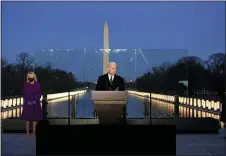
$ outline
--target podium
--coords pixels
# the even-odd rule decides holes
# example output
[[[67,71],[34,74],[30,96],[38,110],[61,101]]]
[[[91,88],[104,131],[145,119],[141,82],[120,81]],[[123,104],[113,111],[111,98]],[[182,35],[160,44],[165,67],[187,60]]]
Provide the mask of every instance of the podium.
[[[128,92],[126,91],[92,91],[92,99],[94,106],[94,111],[95,111],[97,115],[99,120],[99,124],[125,124],[126,122],[126,107],[128,95]]]

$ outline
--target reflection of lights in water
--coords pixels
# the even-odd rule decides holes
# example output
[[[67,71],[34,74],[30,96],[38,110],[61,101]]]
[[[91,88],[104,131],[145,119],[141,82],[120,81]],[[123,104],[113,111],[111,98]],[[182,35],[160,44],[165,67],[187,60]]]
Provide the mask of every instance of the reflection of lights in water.
[[[210,113],[208,111],[206,114],[206,117],[209,117],[207,118],[211,117],[211,118],[215,116]]]
[[[19,118],[21,116],[22,110],[24,108],[20,107],[22,108],[17,108],[9,110],[2,112],[1,113],[1,119],[12,118]]]
[[[12,113],[12,117],[16,117],[16,109],[13,109]]]
[[[206,117],[206,112],[202,112],[202,117],[206,118],[204,117]]]
[[[189,118],[187,117],[196,118],[205,118],[209,117],[214,118],[219,120],[220,119],[220,115],[209,112],[199,110],[186,107],[180,106],[179,107],[180,117],[182,117]],[[172,115],[174,112],[174,104],[165,102],[164,101],[160,101],[158,100],[152,99],[152,116],[155,117],[156,117],[156,114],[160,115],[167,114],[168,117],[170,113]],[[159,113],[159,112],[160,111],[165,112],[169,112],[167,113]],[[154,112],[156,110],[158,111],[158,113]],[[140,98],[140,97],[138,98],[143,99],[142,97]]]
[[[17,116],[21,116],[21,112],[22,108],[17,108]]]
[[[12,115],[12,110],[9,110],[8,117],[10,117],[11,119]]]
[[[198,113],[198,117],[202,117],[201,111],[197,111]]]
[[[198,111],[194,110],[194,118],[198,117],[197,116],[197,112]]]
[[[184,107],[182,107],[181,110],[181,116],[184,117]]]
[[[187,112],[186,116],[189,117],[190,116],[190,112],[188,107],[186,111]]]
[[[183,107],[183,117],[186,117],[186,107]]]
[[[1,112],[1,119],[4,119],[4,112]]]
[[[174,111],[174,104],[152,99],[152,116],[161,118],[162,117],[168,117],[173,115]],[[187,107],[179,106],[180,117],[195,117],[193,118],[209,117],[214,118],[219,120],[220,119],[220,115],[211,113],[212,112],[205,112],[200,110],[188,108]],[[15,108],[14,110],[10,110],[2,112],[1,113],[1,119],[9,118],[14,117],[19,118],[21,115],[22,111],[22,107],[20,108]],[[68,97],[63,97],[65,98],[61,98],[54,100],[50,101],[49,104],[53,104],[54,105],[53,108],[56,107],[57,103],[58,103],[69,100],[68,99]],[[148,104],[146,105],[150,104],[150,99],[145,97],[140,96],[136,96],[138,100],[139,100],[143,103]],[[86,93],[82,93],[82,94],[76,96],[76,98],[83,96]],[[216,102],[211,101],[209,107],[212,105],[214,105]],[[146,106],[145,106],[145,108],[150,108]],[[48,111],[54,111],[52,109]]]

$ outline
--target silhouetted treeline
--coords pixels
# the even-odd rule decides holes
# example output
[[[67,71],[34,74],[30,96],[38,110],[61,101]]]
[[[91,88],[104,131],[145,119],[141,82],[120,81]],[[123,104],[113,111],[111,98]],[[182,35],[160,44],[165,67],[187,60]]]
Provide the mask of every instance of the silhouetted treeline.
[[[197,57],[193,56],[181,58],[177,62],[173,63],[169,63],[165,62],[158,66],[152,68],[152,71],[143,75],[136,80],[136,89],[140,91],[157,93],[180,94],[184,94],[187,90],[188,96],[196,96],[197,92],[201,90],[205,90],[204,92],[209,94],[212,93],[212,94],[216,92],[219,96],[224,96],[225,88],[225,53],[217,53],[210,55],[208,59],[204,61]],[[188,81],[188,88],[178,82],[182,80]]]
[[[57,69],[53,69],[49,63],[45,65],[39,65],[35,64],[35,59],[27,54],[28,53],[20,53],[17,57],[17,62],[14,64],[9,64],[6,59],[2,59],[2,68],[1,72],[2,76],[1,78],[2,82],[1,84],[2,94],[2,98],[10,96],[21,95],[23,90],[23,85],[26,80],[26,76],[29,71],[33,71],[37,74],[38,81],[41,85],[43,94],[44,93],[53,93],[66,92],[69,90],[73,90],[77,88],[81,88],[85,86],[82,82],[78,82],[76,78],[73,74],[71,75],[65,71],[63,70]]]
[[[225,88],[225,53],[217,53],[209,56],[208,60],[204,61],[199,58],[194,56],[181,58],[177,62],[173,63],[164,62],[158,66],[152,68],[152,72],[146,73],[142,76],[137,78],[136,83],[131,82],[126,84],[128,88],[135,88],[140,91],[149,92],[159,93],[178,94],[184,94],[187,90],[190,96],[194,95],[196,92],[204,89],[210,92],[216,92],[220,96],[224,94]],[[2,90],[2,97],[9,96],[17,95],[21,95],[27,72],[29,71],[33,71],[37,74],[38,80],[41,83],[43,92],[48,93],[64,92],[72,89],[81,88],[87,86],[91,87],[91,84],[87,83],[78,82],[75,76],[73,75],[70,77],[70,74],[65,71],[57,69],[53,69],[50,64],[43,65],[39,65],[35,64],[35,59],[26,53],[20,53],[17,57],[17,62],[14,64],[9,64],[6,59],[2,59],[2,82],[1,86]],[[188,80],[189,84],[188,88],[177,82],[183,80]],[[69,77],[70,79],[70,85],[69,82]]]
[[[157,93],[174,94],[172,95],[178,94],[182,96],[188,95],[190,97],[199,97],[205,99],[215,99],[220,100],[222,104],[221,121],[225,122],[225,78],[225,65],[226,57],[224,53],[218,53],[210,55],[208,59],[204,61],[199,58],[194,56],[181,58],[177,62],[173,63],[163,63],[160,65],[152,68],[152,72],[146,73],[142,76],[136,79],[136,86],[135,88],[139,91]],[[188,81],[188,88],[178,82],[182,80]]]

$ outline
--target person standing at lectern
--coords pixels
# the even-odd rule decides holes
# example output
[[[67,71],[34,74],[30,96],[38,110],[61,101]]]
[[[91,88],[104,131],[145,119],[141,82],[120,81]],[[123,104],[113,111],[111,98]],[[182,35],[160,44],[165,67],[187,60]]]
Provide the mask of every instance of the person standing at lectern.
[[[125,91],[125,85],[124,81],[122,77],[118,75],[116,75],[117,64],[114,62],[110,62],[108,66],[108,73],[107,73],[103,75],[99,76],[96,87],[96,91]]]

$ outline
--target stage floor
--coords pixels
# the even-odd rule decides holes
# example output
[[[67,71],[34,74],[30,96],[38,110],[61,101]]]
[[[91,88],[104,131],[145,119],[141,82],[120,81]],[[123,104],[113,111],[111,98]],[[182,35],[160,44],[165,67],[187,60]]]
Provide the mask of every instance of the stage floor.
[[[185,156],[189,155],[192,156],[196,156],[200,155],[201,156],[205,155],[206,156],[224,156],[226,153],[225,154],[226,144],[226,140],[224,139],[223,138],[224,134],[223,133],[223,129],[221,129],[218,134],[182,134],[176,135],[176,151],[178,156]],[[2,150],[2,155],[36,155],[36,148],[35,141],[36,143],[35,137],[31,137],[30,139],[26,139],[24,134],[20,134],[16,133],[6,134],[2,133],[2,147],[1,152]]]

